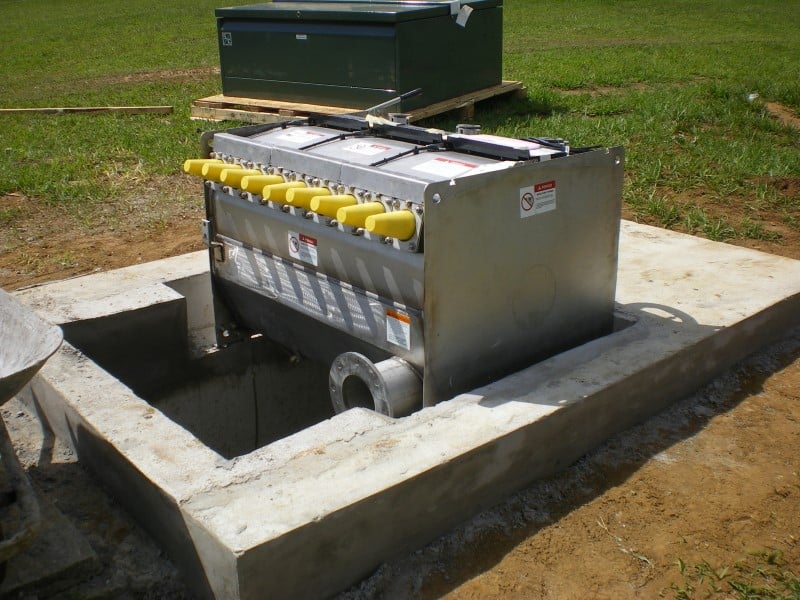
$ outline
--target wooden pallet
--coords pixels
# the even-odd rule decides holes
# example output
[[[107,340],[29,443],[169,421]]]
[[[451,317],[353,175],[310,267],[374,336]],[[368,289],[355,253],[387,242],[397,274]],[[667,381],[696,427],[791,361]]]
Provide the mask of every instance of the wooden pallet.
[[[306,116],[312,113],[323,114],[345,114],[358,110],[352,108],[289,102],[273,100],[236,97],[218,94],[193,101],[191,108],[191,118],[215,121],[234,120],[255,123],[268,123],[281,121],[296,117]],[[468,119],[473,118],[476,103],[507,94],[525,94],[526,89],[520,81],[503,81],[501,84],[466,94],[411,111],[409,118],[411,122],[452,111],[459,111],[459,118]]]

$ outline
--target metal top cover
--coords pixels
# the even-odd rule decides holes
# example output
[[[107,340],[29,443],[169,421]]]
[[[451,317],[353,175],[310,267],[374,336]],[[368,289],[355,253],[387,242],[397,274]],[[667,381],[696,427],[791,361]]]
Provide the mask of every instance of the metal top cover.
[[[308,0],[302,1],[278,0],[274,2],[216,9],[215,13],[217,18],[272,20],[290,20],[307,21],[313,20],[328,21],[373,22],[396,23],[450,14],[450,7],[452,3],[448,0],[409,1],[387,0],[379,2],[373,2],[369,0]],[[472,0],[463,4],[475,9],[491,8],[502,5],[502,0]]]

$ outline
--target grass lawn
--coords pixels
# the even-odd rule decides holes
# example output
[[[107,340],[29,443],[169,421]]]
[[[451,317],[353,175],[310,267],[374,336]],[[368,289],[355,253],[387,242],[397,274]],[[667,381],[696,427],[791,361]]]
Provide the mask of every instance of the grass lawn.
[[[800,0],[575,0],[571,1],[505,0],[505,78],[522,80],[529,88],[528,100],[489,102],[479,109],[475,119],[488,131],[518,137],[534,135],[564,137],[574,145],[623,145],[627,148],[625,216],[722,240],[800,240],[800,131],[773,116],[775,109],[800,115]],[[131,0],[122,4],[105,0],[0,0],[0,8],[7,24],[0,50],[0,107],[123,105],[173,105],[176,111],[169,116],[71,115],[0,115],[0,198],[12,193],[34,206],[58,207],[89,225],[99,221],[97,207],[127,201],[141,182],[178,173],[182,159],[196,155],[198,129],[217,127],[187,119],[190,101],[220,91],[214,12],[219,2],[170,3],[153,0]],[[13,228],[24,209],[0,203],[0,224]],[[450,128],[455,121],[445,116],[432,124]],[[0,237],[0,252],[14,244]],[[159,202],[189,201],[174,195]]]

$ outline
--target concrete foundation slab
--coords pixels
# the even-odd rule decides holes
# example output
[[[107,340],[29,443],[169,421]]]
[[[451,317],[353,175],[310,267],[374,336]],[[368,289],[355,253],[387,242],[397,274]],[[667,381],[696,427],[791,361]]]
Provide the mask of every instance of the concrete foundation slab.
[[[333,417],[316,365],[296,362],[262,339],[220,351],[208,350],[211,316],[206,254],[199,253],[20,291],[18,297],[64,328],[66,342],[23,394],[60,437],[71,442],[84,465],[94,471],[168,551],[201,597],[328,596],[359,580],[383,561],[420,545],[528,483],[558,471],[613,434],[652,415],[723,370],[800,323],[800,262],[627,222],[622,223],[617,300],[619,331],[397,421],[358,408]]]

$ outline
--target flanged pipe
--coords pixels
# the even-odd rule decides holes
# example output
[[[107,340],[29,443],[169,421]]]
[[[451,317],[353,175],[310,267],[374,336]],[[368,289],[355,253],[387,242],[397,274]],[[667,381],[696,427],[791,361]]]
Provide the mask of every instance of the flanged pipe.
[[[416,370],[405,360],[395,357],[374,363],[362,354],[354,352],[347,352],[336,357],[331,366],[329,375],[330,393],[334,409],[337,414],[356,407],[367,408],[393,418],[406,416],[422,407],[422,380]]]

